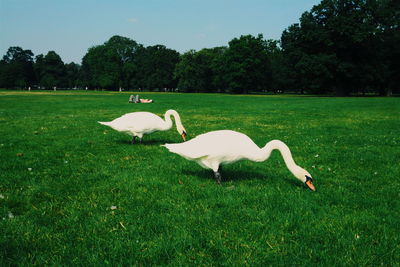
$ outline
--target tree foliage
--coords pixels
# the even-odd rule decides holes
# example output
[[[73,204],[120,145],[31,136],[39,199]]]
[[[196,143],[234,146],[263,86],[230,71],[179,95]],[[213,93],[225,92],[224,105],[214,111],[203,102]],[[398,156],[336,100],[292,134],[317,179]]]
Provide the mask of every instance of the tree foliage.
[[[28,86],[35,81],[35,77],[33,69],[33,54],[31,50],[24,50],[19,47],[10,47],[6,53],[0,61],[0,86],[12,88],[16,87],[23,88]]]
[[[173,78],[173,73],[175,66],[179,59],[179,53],[162,45],[158,45],[146,47],[128,38],[119,36],[114,36],[102,45],[90,48],[82,61],[82,81],[92,88],[99,88],[114,89],[122,87],[129,88],[142,88],[155,89],[176,87],[176,82]]]
[[[24,88],[35,85],[45,88],[60,87],[118,90],[119,88],[130,89],[161,90],[177,88],[182,91],[191,92],[231,92],[236,93],[293,91],[302,93],[347,95],[373,93],[383,95],[389,95],[400,92],[400,32],[399,28],[400,16],[400,2],[393,0],[322,0],[319,4],[302,14],[298,23],[291,25],[284,30],[279,40],[265,40],[263,36],[243,35],[230,41],[227,46],[202,49],[198,51],[190,50],[181,54],[162,45],[144,46],[129,38],[115,35],[103,44],[90,47],[83,58],[81,66],[74,63],[64,64],[59,56],[53,51],[37,56],[33,62],[33,52],[17,47],[10,47],[0,62],[0,87],[13,88]]]
[[[124,69],[124,64],[132,60],[139,45],[134,41],[128,38],[119,36],[114,36],[102,45],[100,45],[89,48],[87,53],[82,60],[82,81],[87,86],[94,88],[116,89],[123,86],[124,80],[127,75],[125,67]]]
[[[153,46],[149,46],[145,48],[142,48],[138,54],[138,58],[136,61],[137,76],[132,76],[136,81],[137,86],[140,88],[155,89],[162,90],[165,88],[176,88],[177,83],[173,75],[174,70],[176,65],[179,60],[179,54],[176,50],[169,49],[162,45],[157,45]]]
[[[210,49],[203,49],[197,52],[194,50],[190,50],[182,55],[179,62],[176,66],[174,75],[179,82],[178,87],[183,90],[189,92],[215,92],[225,88],[224,77],[225,72],[224,67],[225,67],[223,58],[227,49],[226,47],[218,47]]]
[[[55,87],[59,88],[60,87],[66,87],[67,83],[66,76],[66,68],[63,62],[60,57],[57,53],[53,51],[49,51],[45,56],[41,55],[41,54],[36,57],[35,71],[38,79],[38,86],[49,89]]]
[[[300,19],[300,24],[294,24],[284,31],[281,38],[281,43],[289,74],[301,90],[308,90],[314,93],[325,93],[334,92],[338,95],[346,95],[359,92],[377,91],[383,94],[387,94],[389,89],[395,87],[392,82],[392,78],[398,74],[398,59],[398,53],[394,47],[394,43],[399,37],[398,25],[399,21],[399,5],[393,1],[363,0],[323,0],[320,4],[315,6],[308,12],[303,13]]]
[[[270,83],[272,77],[270,67],[270,61],[267,53],[266,44],[261,33],[256,37],[249,35],[242,36],[239,38],[235,38],[229,42],[229,48],[226,53],[225,57],[226,71],[226,79],[228,83],[228,88],[237,93],[246,93],[252,90],[255,91],[260,91],[269,87],[270,87]]]
[[[210,49],[203,49],[198,52],[191,50],[183,54],[175,70],[175,77],[179,80],[178,87],[189,92],[218,92],[227,91],[237,93],[246,93],[252,91],[260,91],[273,87],[271,61],[273,56],[269,41],[264,41],[262,34],[257,37],[249,35],[238,37],[229,42],[229,47],[218,47]]]

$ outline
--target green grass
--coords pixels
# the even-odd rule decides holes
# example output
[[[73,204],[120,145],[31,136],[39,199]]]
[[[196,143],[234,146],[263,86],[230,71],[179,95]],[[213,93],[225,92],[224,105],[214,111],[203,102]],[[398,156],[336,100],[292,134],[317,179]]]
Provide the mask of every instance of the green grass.
[[[92,266],[111,265],[138,266],[159,265],[180,266],[196,265],[251,266],[400,266],[400,179],[399,175],[400,141],[400,98],[340,98],[277,96],[246,96],[199,94],[143,94],[144,98],[154,98],[155,104],[128,104],[129,93],[93,92],[29,92],[0,91],[0,266],[15,265],[73,265]],[[189,138],[212,130],[231,129],[246,133],[260,146],[273,139],[281,139],[291,148],[295,161],[313,175],[317,192],[311,192],[287,170],[279,153],[275,152],[268,161],[261,163],[243,161],[223,167],[223,187],[215,183],[212,172],[167,151],[161,144],[182,141],[175,129],[145,136],[142,144],[130,145],[131,137],[96,123],[113,119],[125,113],[136,111],[149,111],[161,115],[171,107],[179,112]]]

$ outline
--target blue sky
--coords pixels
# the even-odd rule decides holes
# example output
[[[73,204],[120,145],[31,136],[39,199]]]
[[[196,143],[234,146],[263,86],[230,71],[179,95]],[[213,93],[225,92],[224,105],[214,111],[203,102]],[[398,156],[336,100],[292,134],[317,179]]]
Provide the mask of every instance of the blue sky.
[[[265,39],[279,39],[283,30],[293,23],[297,23],[302,13],[320,2],[320,0],[141,0],[0,0],[0,54],[2,58],[10,46],[19,46],[25,49],[30,49],[35,55],[44,54],[53,49],[59,55],[65,63],[74,62],[79,63],[89,47],[102,44],[114,35],[120,35],[134,40],[146,46],[160,44],[183,53],[191,49],[199,50],[203,48],[208,48],[227,45],[230,40],[241,35],[262,33]]]

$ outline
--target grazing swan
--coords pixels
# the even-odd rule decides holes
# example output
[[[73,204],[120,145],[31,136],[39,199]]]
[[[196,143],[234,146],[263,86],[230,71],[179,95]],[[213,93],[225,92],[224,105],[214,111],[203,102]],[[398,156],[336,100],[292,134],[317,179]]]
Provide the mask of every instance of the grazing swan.
[[[170,129],[172,125],[171,115],[174,116],[177,130],[182,137],[185,142],[186,140],[186,131],[181,122],[179,114],[174,110],[167,110],[164,116],[165,121],[161,118],[153,113],[147,112],[138,112],[128,113],[124,115],[109,122],[98,122],[101,124],[106,125],[112,128],[117,131],[126,133],[133,136],[132,145],[135,141],[135,137],[139,137],[140,141],[141,141],[144,134],[149,134],[156,131],[165,131]]]
[[[237,132],[229,130],[221,130],[206,133],[198,136],[184,143],[176,144],[167,144],[163,145],[171,152],[175,153],[189,160],[195,161],[203,167],[214,171],[215,177],[218,183],[222,182],[219,170],[220,164],[232,163],[244,159],[246,159],[257,162],[261,162],[267,160],[271,154],[272,150],[277,149],[282,154],[285,164],[295,177],[306,184],[311,190],[315,191],[311,175],[305,170],[295,164],[290,151],[286,144],[278,140],[273,140],[267,143],[263,148],[259,148],[247,135]]]

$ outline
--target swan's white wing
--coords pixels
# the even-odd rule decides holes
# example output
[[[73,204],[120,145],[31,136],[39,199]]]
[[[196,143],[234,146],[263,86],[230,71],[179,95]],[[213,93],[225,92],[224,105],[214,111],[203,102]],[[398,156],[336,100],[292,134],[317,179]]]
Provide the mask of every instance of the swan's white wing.
[[[226,130],[216,131],[200,135],[184,143],[176,144],[166,144],[165,146],[172,152],[192,160],[206,157],[209,158],[218,158],[220,162],[225,162],[236,161],[242,158],[247,158],[247,155],[254,153],[255,150],[259,150],[258,146],[248,137],[245,135],[237,132]]]
[[[159,130],[163,130],[165,127],[165,122],[158,116],[152,113],[148,112],[136,112],[132,113],[128,113],[112,121],[111,123],[115,129],[119,129],[121,131],[127,131],[143,133],[150,133]]]

